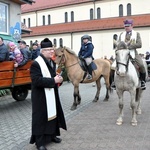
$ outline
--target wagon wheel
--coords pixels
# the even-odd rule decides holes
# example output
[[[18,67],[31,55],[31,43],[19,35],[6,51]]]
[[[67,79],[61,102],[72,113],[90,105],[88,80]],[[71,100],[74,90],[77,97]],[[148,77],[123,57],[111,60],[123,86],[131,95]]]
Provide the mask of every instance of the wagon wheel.
[[[12,97],[17,101],[21,101],[25,100],[28,94],[28,89],[24,87],[20,86],[16,87],[15,86],[12,90]]]

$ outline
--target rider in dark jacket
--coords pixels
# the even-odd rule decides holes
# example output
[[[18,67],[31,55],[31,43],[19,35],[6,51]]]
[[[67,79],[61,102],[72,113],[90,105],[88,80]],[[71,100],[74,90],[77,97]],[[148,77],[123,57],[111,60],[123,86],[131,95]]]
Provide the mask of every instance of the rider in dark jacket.
[[[78,57],[84,59],[87,65],[88,71],[89,75],[88,73],[87,79],[89,80],[92,79],[92,70],[91,63],[93,59],[93,55],[92,57],[94,47],[91,41],[90,40],[90,36],[89,35],[85,35],[81,38],[83,39],[83,44],[81,46],[80,50],[78,54]]]

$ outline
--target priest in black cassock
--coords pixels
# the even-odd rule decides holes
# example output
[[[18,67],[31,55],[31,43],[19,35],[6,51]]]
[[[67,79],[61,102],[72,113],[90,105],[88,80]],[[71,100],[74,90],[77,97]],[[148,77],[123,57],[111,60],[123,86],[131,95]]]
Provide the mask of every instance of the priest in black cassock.
[[[51,58],[52,58],[54,53],[54,49],[51,41],[47,38],[45,38],[42,42],[41,40],[41,45],[40,56],[38,56],[32,64],[30,70],[31,77],[32,83],[31,95],[32,103],[32,133],[30,141],[30,144],[36,144],[38,150],[46,150],[46,149],[45,145],[49,143],[50,142],[60,143],[61,139],[56,136],[60,136],[60,129],[58,128],[64,128],[62,129],[67,130],[63,111],[61,106],[58,89],[58,84],[60,84],[63,82],[63,78],[58,74],[56,76],[56,65]]]

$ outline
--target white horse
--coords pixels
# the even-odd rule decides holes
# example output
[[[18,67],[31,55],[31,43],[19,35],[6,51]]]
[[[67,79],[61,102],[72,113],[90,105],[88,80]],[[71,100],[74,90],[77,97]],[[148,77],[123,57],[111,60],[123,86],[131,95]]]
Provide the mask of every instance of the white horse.
[[[126,46],[122,49],[118,50],[116,50],[116,68],[115,75],[114,79],[116,87],[116,91],[118,95],[119,101],[119,110],[120,108],[119,118],[118,118],[116,123],[117,125],[121,125],[123,122],[123,105],[124,107],[123,100],[123,95],[124,91],[128,91],[129,92],[131,97],[131,101],[130,105],[132,110],[132,117],[131,124],[134,126],[138,125],[137,124],[136,113],[139,114],[141,114],[140,101],[141,103],[141,97],[143,90],[141,90],[140,86],[140,82],[137,71],[136,71],[135,67],[131,61],[130,56],[130,50],[128,50]]]

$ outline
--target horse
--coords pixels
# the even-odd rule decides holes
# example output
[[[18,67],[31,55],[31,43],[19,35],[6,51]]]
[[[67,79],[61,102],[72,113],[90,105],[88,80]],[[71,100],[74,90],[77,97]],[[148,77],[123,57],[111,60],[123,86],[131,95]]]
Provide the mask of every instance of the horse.
[[[140,109],[141,98],[143,91],[140,87],[140,81],[137,69],[136,68],[132,62],[131,59],[130,51],[127,47],[125,43],[121,41],[118,45],[118,47],[116,51],[115,50],[116,60],[116,68],[115,72],[114,81],[116,86],[116,90],[119,100],[119,107],[120,113],[119,111],[119,116],[116,123],[118,125],[122,125],[123,121],[123,105],[124,107],[123,100],[123,95],[124,91],[128,91],[130,94],[131,99],[130,106],[132,110],[132,117],[131,124],[134,126],[138,125],[137,124],[136,114],[141,114],[141,107]]]
[[[109,97],[109,92],[111,92],[110,87],[110,78],[111,64],[109,61],[102,59],[96,59],[92,61],[97,65],[97,69],[92,72],[92,74],[93,78],[90,80],[86,79],[85,76],[85,71],[81,68],[80,64],[80,60],[77,56],[74,51],[67,47],[60,47],[55,49],[55,63],[59,65],[58,66],[63,64],[64,66],[67,70],[67,75],[69,79],[72,83],[74,87],[74,94],[73,92],[74,100],[72,107],[71,105],[71,110],[75,110],[77,107],[81,102],[81,97],[79,91],[79,83],[90,83],[96,81],[97,89],[97,91],[94,99],[93,102],[97,102],[99,99],[100,92],[101,86],[100,79],[103,77],[105,81],[106,87],[106,95],[104,99],[104,101],[108,101]]]

